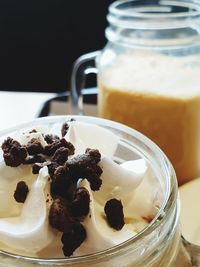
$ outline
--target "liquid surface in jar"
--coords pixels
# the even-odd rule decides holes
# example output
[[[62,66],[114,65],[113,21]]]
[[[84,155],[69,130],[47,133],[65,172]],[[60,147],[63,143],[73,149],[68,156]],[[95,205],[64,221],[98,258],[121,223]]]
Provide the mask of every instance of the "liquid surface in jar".
[[[143,133],[155,142],[164,151],[171,161],[174,167],[180,184],[184,183],[198,176],[199,166],[199,156],[200,146],[199,142],[200,130],[200,66],[199,61],[196,56],[184,57],[177,57],[158,54],[150,55],[146,52],[142,53],[133,53],[120,56],[116,63],[112,67],[99,71],[98,84],[100,89],[98,103],[99,115],[105,118],[114,120],[125,124]]]

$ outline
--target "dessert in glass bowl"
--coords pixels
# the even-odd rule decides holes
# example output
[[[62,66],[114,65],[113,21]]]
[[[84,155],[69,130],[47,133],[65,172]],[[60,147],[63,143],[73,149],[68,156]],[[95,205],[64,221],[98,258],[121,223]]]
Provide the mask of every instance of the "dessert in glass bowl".
[[[82,116],[60,116],[39,119],[1,132],[0,195],[1,202],[0,209],[0,266],[19,266],[54,266],[112,266],[116,265],[121,266],[192,266],[189,262],[190,257],[182,245],[179,223],[179,204],[177,200],[177,188],[176,177],[170,162],[156,145],[140,133],[118,123],[102,119]]]

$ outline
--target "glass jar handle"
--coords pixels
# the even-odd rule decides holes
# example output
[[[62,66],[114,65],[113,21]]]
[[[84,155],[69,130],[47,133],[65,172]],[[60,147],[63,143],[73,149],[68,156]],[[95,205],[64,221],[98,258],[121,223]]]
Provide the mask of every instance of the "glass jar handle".
[[[90,90],[85,88],[86,76],[89,74],[93,73],[97,74],[97,69],[95,65],[95,61],[96,57],[100,54],[100,51],[96,51],[83,55],[76,60],[73,66],[72,72],[71,83],[71,100],[72,114],[79,114],[83,115],[84,112],[83,107],[83,90]]]
[[[193,267],[200,267],[200,247],[196,245],[192,244],[189,242],[182,236],[182,242],[186,250],[187,251],[190,258],[191,263]]]

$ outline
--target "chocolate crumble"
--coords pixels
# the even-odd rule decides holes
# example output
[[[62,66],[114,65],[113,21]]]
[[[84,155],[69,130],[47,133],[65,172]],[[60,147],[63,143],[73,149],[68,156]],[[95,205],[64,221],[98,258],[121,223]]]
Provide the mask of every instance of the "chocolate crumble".
[[[102,169],[97,165],[98,163],[101,159],[101,155],[98,150],[94,149],[87,149],[85,154],[79,155],[70,159],[66,162],[66,166],[68,167],[70,175],[73,177],[74,181],[77,181],[84,178],[88,180],[90,184],[91,189],[94,191],[99,190],[103,181],[100,178],[100,177],[102,173]]]
[[[64,166],[60,166],[56,168],[53,177],[52,175],[51,190],[51,194],[54,198],[58,196],[64,198],[68,200],[71,200],[74,195],[74,193],[76,189],[76,184],[73,183],[71,179],[71,177],[69,177]]]
[[[53,178],[55,171],[59,166],[60,165],[55,162],[48,162],[47,167],[48,167],[48,171],[51,178],[53,179]]]
[[[84,227],[81,223],[77,222],[73,225],[73,226],[70,232],[63,233],[61,240],[63,244],[63,252],[66,257],[67,257],[71,256],[76,249],[83,243],[86,238],[86,231]]]
[[[61,147],[57,149],[54,154],[52,158],[51,157],[52,162],[55,162],[59,164],[60,165],[62,165],[67,161],[69,153],[69,149],[64,147]]]
[[[67,139],[62,138],[59,140],[54,140],[53,143],[49,144],[46,146],[45,146],[44,150],[44,154],[48,156],[53,156],[57,149],[60,149],[58,148],[62,147],[68,148],[69,152],[69,155],[73,155],[75,150],[74,146],[69,142],[65,140]]]
[[[37,162],[33,164],[32,169],[32,173],[34,174],[38,174],[40,170],[41,169],[45,166],[44,163]]]
[[[69,128],[69,126],[67,122],[63,123],[61,130],[61,134],[63,138],[67,133]]]
[[[37,133],[37,130],[35,129],[31,129],[33,130],[29,131],[30,135],[32,133]]]
[[[42,153],[43,153],[44,149],[41,143],[35,138],[32,138],[34,139],[30,139],[32,140],[28,142],[26,148],[27,146],[27,150],[29,154],[30,155],[36,155]]]
[[[5,163],[7,166],[16,167],[23,163],[28,155],[26,147],[22,146],[19,142],[9,137],[3,142],[2,146],[3,154],[3,155]]]
[[[55,141],[61,139],[56,135],[50,134],[46,134],[44,137],[44,138],[47,143],[47,144],[51,144]]]
[[[123,227],[125,223],[124,222],[123,206],[121,201],[114,198],[106,202],[104,209],[108,223],[111,227],[117,230],[121,230]]]
[[[69,204],[66,199],[60,198],[58,198],[54,200],[50,208],[49,215],[49,222],[52,227],[62,232],[70,232],[74,224],[75,223],[73,218],[71,216],[70,211]]]
[[[71,204],[71,212],[74,217],[84,217],[88,215],[90,206],[90,197],[89,193],[87,189],[83,187],[79,187],[81,188],[78,188],[75,194],[75,197]]]
[[[12,146],[16,145],[14,146],[20,146],[20,143],[19,142],[15,140],[10,137],[9,137],[5,140],[4,141],[1,148],[2,148],[3,152],[8,153],[12,147]]]
[[[14,193],[14,197],[16,201],[20,203],[24,203],[26,199],[27,195],[29,191],[28,187],[24,181],[20,181],[19,183],[18,181],[18,185],[17,183],[16,189]]]

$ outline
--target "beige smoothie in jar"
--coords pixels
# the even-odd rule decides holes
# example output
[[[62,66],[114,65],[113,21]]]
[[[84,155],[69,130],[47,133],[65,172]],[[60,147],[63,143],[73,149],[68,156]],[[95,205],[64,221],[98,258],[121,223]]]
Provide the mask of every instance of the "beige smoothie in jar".
[[[199,160],[200,146],[199,142],[200,130],[200,65],[196,63],[200,60],[195,56],[185,56],[180,57],[171,55],[159,54],[157,53],[153,54],[146,51],[140,52],[122,54],[112,66],[99,71],[98,85],[100,89],[98,102],[99,114],[102,117],[123,123],[143,133],[155,142],[164,151],[171,161],[175,169],[178,179],[179,184],[184,183],[194,178],[198,177],[199,169]]]

